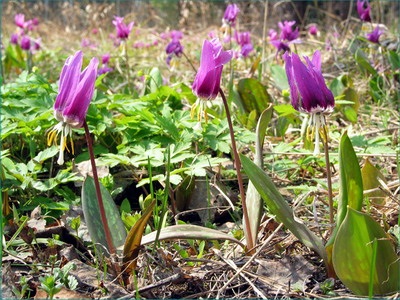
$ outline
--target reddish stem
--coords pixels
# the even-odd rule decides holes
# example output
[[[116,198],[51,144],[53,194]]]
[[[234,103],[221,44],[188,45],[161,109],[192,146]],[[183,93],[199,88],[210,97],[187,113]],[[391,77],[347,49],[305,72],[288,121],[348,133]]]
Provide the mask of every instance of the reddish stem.
[[[242,177],[241,172],[241,163],[239,155],[237,149],[232,122],[228,104],[227,100],[221,88],[219,92],[223,100],[223,102],[226,113],[230,134],[232,146],[232,149],[234,157],[234,162],[237,175],[240,194],[242,205],[244,221],[245,222],[246,240],[248,250],[252,250],[254,246],[249,219],[246,201]]]
[[[84,127],[88,148],[92,169],[93,176],[96,192],[100,213],[101,221],[103,225],[104,230],[108,249],[111,255],[115,254],[115,248],[113,244],[110,230],[108,224],[104,207],[100,186],[97,171],[94,154],[92,141],[88,127],[88,126],[85,120],[83,126]]]

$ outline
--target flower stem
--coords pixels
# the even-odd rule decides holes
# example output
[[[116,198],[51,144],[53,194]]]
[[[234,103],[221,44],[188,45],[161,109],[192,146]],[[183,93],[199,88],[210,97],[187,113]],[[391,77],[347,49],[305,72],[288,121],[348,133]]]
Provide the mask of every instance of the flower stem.
[[[334,221],[333,205],[333,201],[332,182],[331,177],[332,177],[330,165],[329,154],[328,133],[327,127],[325,124],[322,126],[323,130],[324,137],[323,139],[325,159],[327,176],[328,194],[329,214],[329,220],[330,224],[329,231],[330,235],[332,233]]]
[[[95,160],[92,141],[87,123],[84,121],[83,127],[84,127],[88,148],[91,164],[93,176],[96,192],[99,208],[101,220],[104,230],[108,249],[111,255],[115,254],[115,248],[113,244],[110,229],[108,225],[101,192],[100,187]]]
[[[247,207],[244,189],[243,183],[243,179],[241,173],[241,163],[239,155],[237,150],[233,127],[230,113],[227,100],[221,88],[220,87],[219,92],[223,100],[223,102],[226,113],[230,134],[232,146],[232,149],[234,157],[234,162],[237,175],[238,182],[240,194],[242,204],[244,223],[245,225],[247,249],[251,251],[254,247],[250,224]]]
[[[126,41],[123,41],[124,52],[125,58],[125,66],[127,74],[127,81],[128,89],[130,92],[134,90],[132,89],[131,88],[131,82],[130,73],[129,58],[127,46]]]

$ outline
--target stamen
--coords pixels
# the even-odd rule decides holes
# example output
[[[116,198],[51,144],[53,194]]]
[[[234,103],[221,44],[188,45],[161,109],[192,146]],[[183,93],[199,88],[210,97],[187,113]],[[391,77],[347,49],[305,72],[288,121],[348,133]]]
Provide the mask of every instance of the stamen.
[[[57,162],[59,165],[63,165],[64,163],[64,150],[66,146],[66,139],[64,135],[64,130],[61,130],[61,139],[60,146],[59,157],[57,161]]]

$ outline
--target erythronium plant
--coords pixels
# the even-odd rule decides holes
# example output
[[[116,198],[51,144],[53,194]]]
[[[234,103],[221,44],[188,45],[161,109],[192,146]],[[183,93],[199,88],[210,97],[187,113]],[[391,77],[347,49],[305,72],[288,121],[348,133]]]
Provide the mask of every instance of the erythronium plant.
[[[82,67],[83,53],[79,51],[72,56],[68,57],[61,72],[59,86],[59,91],[54,106],[54,116],[60,122],[49,132],[48,139],[48,144],[50,145],[56,142],[59,134],[61,134],[60,151],[57,163],[61,165],[64,163],[64,150],[68,148],[67,141],[68,135],[70,138],[70,150],[73,154],[74,147],[72,137],[72,129],[84,127],[90,158],[96,191],[101,221],[105,232],[108,249],[112,255],[116,252],[112,241],[111,232],[106,217],[101,190],[97,174],[97,169],[95,163],[92,142],[87,124],[85,120],[88,108],[93,95],[97,72],[99,62],[97,58],[92,58],[88,66],[81,72]]]
[[[226,113],[232,145],[232,150],[234,157],[234,162],[237,175],[243,211],[243,216],[245,227],[246,242],[248,250],[253,249],[253,242],[246,202],[242,176],[241,173],[241,161],[236,146],[233,127],[227,100],[220,86],[222,73],[223,69],[223,65],[227,63],[232,59],[232,55],[231,51],[224,51],[221,42],[217,39],[210,40],[212,41],[205,40],[203,44],[199,68],[192,86],[193,91],[200,99],[209,100],[215,99],[219,93],[221,95]]]
[[[361,21],[367,22],[371,22],[370,11],[371,7],[368,1],[369,0],[357,0],[357,11]]]
[[[311,138],[315,135],[315,146],[314,155],[319,155],[320,137],[321,135],[324,146],[324,150],[326,162],[329,201],[330,217],[330,223],[334,224],[333,207],[333,202],[331,176],[328,147],[328,131],[326,123],[326,116],[333,111],[335,103],[333,94],[327,87],[321,72],[321,55],[319,51],[315,51],[311,61],[308,57],[304,57],[306,64],[301,61],[299,56],[295,53],[291,54],[285,53],[283,57],[285,63],[285,67],[290,89],[291,101],[294,108],[299,111],[310,115],[309,124],[307,129],[307,133]]]
[[[131,84],[130,71],[129,58],[126,40],[127,40],[134,25],[134,22],[130,22],[129,24],[125,24],[124,22],[124,18],[123,17],[115,16],[113,21],[112,22],[115,27],[116,31],[116,36],[119,41],[118,44],[122,46],[122,54],[125,58],[125,62],[126,66],[125,67],[127,74],[127,83],[129,87]]]

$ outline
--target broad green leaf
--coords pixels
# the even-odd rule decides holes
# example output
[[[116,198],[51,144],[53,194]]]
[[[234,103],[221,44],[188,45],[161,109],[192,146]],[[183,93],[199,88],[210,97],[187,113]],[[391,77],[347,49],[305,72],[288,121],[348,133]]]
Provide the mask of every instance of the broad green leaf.
[[[154,206],[156,202],[154,199],[146,209],[143,214],[140,218],[131,229],[128,234],[125,241],[123,249],[123,254],[124,272],[128,273],[128,274],[135,270],[137,263],[137,257],[139,253],[142,237],[147,223],[152,214]]]
[[[382,185],[378,180],[381,180],[386,183],[386,181],[382,173],[373,165],[372,165],[367,158],[361,170],[362,175],[362,179],[364,190],[370,190],[378,188]],[[371,201],[376,204],[383,204],[386,196],[385,192],[381,190],[375,190],[377,191],[370,192],[366,194]]]
[[[158,89],[158,88],[162,86],[163,82],[162,76],[160,71],[159,68],[156,67],[151,69],[148,80],[149,82],[149,86],[151,94],[152,93],[156,92]]]
[[[101,252],[108,256],[109,254],[109,250],[107,244],[104,228],[101,219],[100,214],[94,181],[92,177],[88,176],[84,182],[82,190],[82,207],[89,234],[93,242],[102,245],[97,247]],[[124,244],[126,236],[126,231],[118,210],[108,190],[100,183],[100,187],[106,216],[109,228],[112,232],[111,233],[113,245],[116,248]]]
[[[245,78],[240,80],[237,86],[237,90],[240,96],[241,101],[246,112],[249,113],[255,109],[257,113],[257,119],[262,112],[266,109],[271,102],[271,98],[266,89],[264,85],[263,85],[257,80],[253,78]]]
[[[276,216],[278,220],[284,224],[303,244],[318,253],[325,263],[327,258],[325,249],[321,238],[317,237],[301,220],[296,217],[292,209],[281,195],[268,175],[247,157],[241,154],[241,159],[244,170],[266,204],[270,212]]]
[[[221,232],[217,230],[212,229],[195,225],[173,225],[161,229],[160,234],[158,240],[162,241],[163,240],[186,239],[205,240],[228,240],[239,244],[242,248],[246,247],[239,241],[230,235]],[[143,237],[141,243],[143,245],[149,244],[155,242],[156,239],[157,231],[154,231],[149,234]]]
[[[359,168],[358,160],[351,142],[346,132],[344,132],[341,137],[339,147],[339,170],[340,174],[339,185],[340,192],[339,193],[338,207],[336,221],[336,226],[329,240],[326,245],[326,249],[328,256],[328,266],[332,267],[332,253],[337,233],[338,230],[347,213],[347,206],[357,211],[361,211],[363,199],[363,185],[360,167]]]
[[[369,216],[363,213],[348,207],[346,216],[339,228],[333,248],[333,263],[336,273],[345,286],[351,290],[354,294],[367,296],[369,293],[370,278],[373,285],[373,295],[385,295],[389,293],[393,293],[400,290],[400,261],[389,238],[379,224]],[[373,249],[374,243],[377,243],[376,248],[376,262],[371,261],[374,257]],[[375,269],[371,270],[372,265],[375,265]]]
[[[356,62],[359,66],[362,71],[368,74],[376,75],[377,73],[377,72],[370,64],[366,55],[361,49],[357,49],[355,53],[355,58]]]
[[[258,229],[261,220],[263,207],[263,203],[260,195],[257,191],[252,182],[250,181],[248,185],[246,196],[246,201],[247,205],[250,224],[250,229],[253,242],[253,245],[256,245],[257,241]],[[272,103],[267,109],[263,111],[258,121],[256,132],[256,141],[254,162],[258,167],[263,168],[263,148],[264,140],[267,128],[270,123],[272,117],[273,109]],[[245,234],[248,231],[244,230]],[[245,226],[245,223],[242,224]]]
[[[340,188],[338,209],[337,226],[340,226],[346,214],[347,207],[360,211],[362,207],[363,197],[363,185],[361,173],[357,157],[354,150],[351,142],[346,132],[345,131],[341,138],[339,146],[339,159],[340,181]]]
[[[272,77],[274,81],[276,86],[281,90],[285,90],[289,89],[289,86],[287,76],[285,70],[282,66],[278,65],[272,65],[271,68],[271,77]]]

